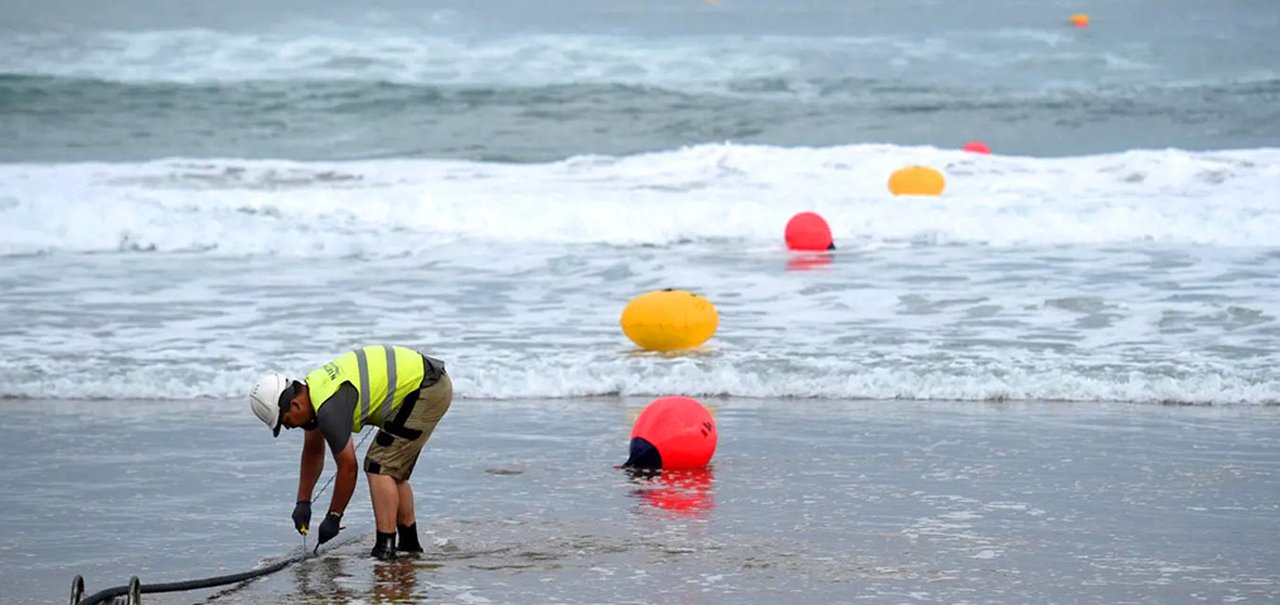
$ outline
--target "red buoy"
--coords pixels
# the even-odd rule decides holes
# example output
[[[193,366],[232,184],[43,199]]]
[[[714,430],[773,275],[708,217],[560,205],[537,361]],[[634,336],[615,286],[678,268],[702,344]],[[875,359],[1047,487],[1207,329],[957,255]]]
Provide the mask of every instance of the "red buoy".
[[[717,436],[715,424],[708,410],[695,399],[679,396],[670,396],[657,399],[650,403],[637,419],[631,434],[630,456],[624,466],[633,468],[660,469],[696,469],[705,467],[711,459],[716,448]]]
[[[834,248],[831,231],[826,221],[818,214],[811,212],[802,212],[792,217],[788,222],[785,229],[785,238],[788,248],[792,250],[809,251],[822,251]]]
[[[983,154],[991,154],[989,147],[984,143],[980,141],[972,141],[967,143],[963,146],[963,150],[969,152]]]

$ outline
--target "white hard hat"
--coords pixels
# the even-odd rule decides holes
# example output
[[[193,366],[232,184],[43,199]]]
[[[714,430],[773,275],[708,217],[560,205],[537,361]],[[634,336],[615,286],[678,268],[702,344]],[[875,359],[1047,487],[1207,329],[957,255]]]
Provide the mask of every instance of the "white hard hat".
[[[280,422],[294,391],[292,387],[293,381],[282,374],[272,373],[260,377],[252,387],[249,398],[251,407],[255,415],[266,424],[273,432],[273,436],[278,436],[281,427]],[[281,395],[287,390],[290,396],[282,399]]]

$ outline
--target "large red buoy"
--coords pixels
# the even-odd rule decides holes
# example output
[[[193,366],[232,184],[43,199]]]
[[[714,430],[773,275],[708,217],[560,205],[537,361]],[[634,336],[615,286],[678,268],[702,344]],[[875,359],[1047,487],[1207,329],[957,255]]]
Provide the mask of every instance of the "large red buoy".
[[[991,152],[988,145],[980,141],[970,141],[963,146],[963,150],[968,152],[982,154],[990,154]]]
[[[633,468],[662,469],[695,469],[705,467],[711,459],[716,448],[717,436],[715,424],[708,410],[695,399],[679,396],[670,396],[657,399],[650,403],[637,419],[631,433],[630,456],[624,466]]]
[[[820,215],[812,212],[802,212],[793,216],[788,222],[785,228],[785,238],[788,248],[792,250],[809,251],[822,251],[834,248],[832,234],[828,224]]]

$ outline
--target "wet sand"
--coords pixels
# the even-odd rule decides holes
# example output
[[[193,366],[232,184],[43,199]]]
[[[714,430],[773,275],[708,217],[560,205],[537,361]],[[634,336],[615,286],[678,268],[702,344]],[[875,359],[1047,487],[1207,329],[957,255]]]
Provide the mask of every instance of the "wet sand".
[[[440,426],[414,477],[425,555],[388,564],[371,560],[372,522],[363,478],[335,546],[267,578],[228,590],[145,597],[144,603],[460,602],[465,603],[769,603],[794,601],[896,603],[1270,603],[1280,600],[1280,408],[1100,404],[706,399],[718,419],[721,443],[710,471],[636,479],[613,467],[625,459],[629,424],[648,399],[592,399],[543,401],[458,401]],[[5,464],[1,556],[9,602],[65,602],[72,575],[85,574],[90,593],[140,575],[144,583],[228,574],[300,552],[289,521],[300,436],[295,430],[274,441],[236,402],[0,402],[16,429],[4,442]]]

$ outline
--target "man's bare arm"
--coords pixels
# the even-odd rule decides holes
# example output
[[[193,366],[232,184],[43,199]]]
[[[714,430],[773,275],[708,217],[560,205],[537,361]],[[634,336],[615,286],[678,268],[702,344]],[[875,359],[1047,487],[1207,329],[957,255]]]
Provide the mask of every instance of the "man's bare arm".
[[[310,501],[312,492],[324,466],[324,459],[325,441],[319,430],[308,430],[304,432],[305,437],[301,457],[297,500],[303,500]]]
[[[357,482],[358,470],[356,458],[354,451],[354,439],[349,439],[345,447],[340,452],[334,452],[334,457],[337,467],[335,486],[329,509],[330,512],[344,512],[353,494]]]

